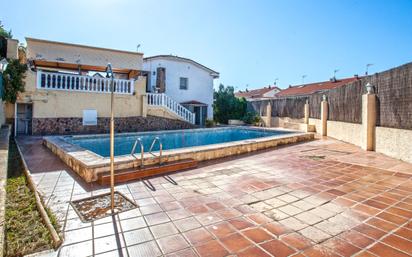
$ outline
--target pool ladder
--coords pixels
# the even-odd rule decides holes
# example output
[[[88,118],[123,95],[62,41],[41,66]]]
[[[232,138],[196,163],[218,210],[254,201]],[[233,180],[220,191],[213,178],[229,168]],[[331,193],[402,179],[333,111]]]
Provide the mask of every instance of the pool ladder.
[[[132,156],[136,156],[134,154],[138,143],[140,145],[141,153],[140,151],[141,155],[141,162],[140,167],[143,168],[144,166],[144,147],[142,143],[141,138],[137,138],[135,141],[135,142],[132,149],[131,154]]]
[[[161,141],[159,137],[155,137],[153,141],[149,150],[149,153],[156,157],[158,157],[153,153],[152,152],[153,148],[156,142],[160,143],[159,144],[159,165],[162,165],[162,152],[163,146]]]

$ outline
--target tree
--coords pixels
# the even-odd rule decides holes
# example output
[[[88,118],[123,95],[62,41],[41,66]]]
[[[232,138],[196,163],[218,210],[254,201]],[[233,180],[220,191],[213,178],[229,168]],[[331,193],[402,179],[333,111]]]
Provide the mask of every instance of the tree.
[[[0,20],[0,36],[2,36],[6,38],[12,38],[12,34],[11,30],[7,31],[2,24]]]
[[[244,98],[239,98],[235,97],[234,93],[234,89],[231,85],[226,87],[221,83],[218,90],[214,92],[214,118],[216,122],[227,124],[229,119],[242,119],[246,113],[247,103]]]
[[[18,59],[9,60],[9,63],[6,69],[3,73],[4,87],[4,93],[2,97],[3,101],[6,101],[11,103],[15,103],[17,98],[17,94],[20,92],[24,92],[25,82],[24,83],[25,73],[27,70],[27,65],[20,63]]]

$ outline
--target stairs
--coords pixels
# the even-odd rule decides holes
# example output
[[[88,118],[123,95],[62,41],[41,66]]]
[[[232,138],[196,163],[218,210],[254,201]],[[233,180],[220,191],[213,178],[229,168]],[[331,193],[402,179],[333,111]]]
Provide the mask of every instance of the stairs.
[[[195,159],[185,159],[183,160],[175,161],[171,162],[167,162],[161,165],[157,164],[143,167],[144,168],[138,168],[119,170],[115,171],[115,183],[131,181],[132,180],[141,179],[158,175],[189,169],[197,167],[198,163]],[[102,185],[110,185],[110,172],[99,173],[97,182]]]
[[[173,99],[167,95],[163,93],[148,93],[147,95],[148,105],[150,106],[154,106],[163,108],[177,116],[181,119],[192,124],[195,124],[195,114],[190,111],[179,103],[178,103]]]

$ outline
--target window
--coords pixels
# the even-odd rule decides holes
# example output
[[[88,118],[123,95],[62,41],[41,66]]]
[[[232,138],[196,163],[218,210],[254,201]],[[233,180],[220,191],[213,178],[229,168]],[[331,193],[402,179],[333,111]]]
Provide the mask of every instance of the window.
[[[182,77],[180,77],[180,89],[183,90],[187,90],[188,88],[188,78]]]

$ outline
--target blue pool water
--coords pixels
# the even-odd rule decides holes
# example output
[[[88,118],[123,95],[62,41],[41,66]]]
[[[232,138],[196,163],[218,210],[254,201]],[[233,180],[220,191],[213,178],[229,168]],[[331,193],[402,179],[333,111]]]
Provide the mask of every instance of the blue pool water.
[[[149,132],[127,133],[116,135],[115,140],[115,155],[129,155],[131,151],[136,138],[141,138],[145,151],[148,151],[152,142],[155,137],[159,137],[163,145],[163,150],[180,148],[214,144],[265,137],[288,134],[293,132],[277,130],[271,130],[236,127],[224,128],[216,128],[202,129]],[[70,143],[74,144],[91,151],[101,156],[106,157],[110,156],[109,141],[109,135],[97,135],[95,136],[67,136],[63,139]],[[154,148],[155,152],[159,150],[158,143]],[[139,145],[136,149],[136,153],[140,152]]]

